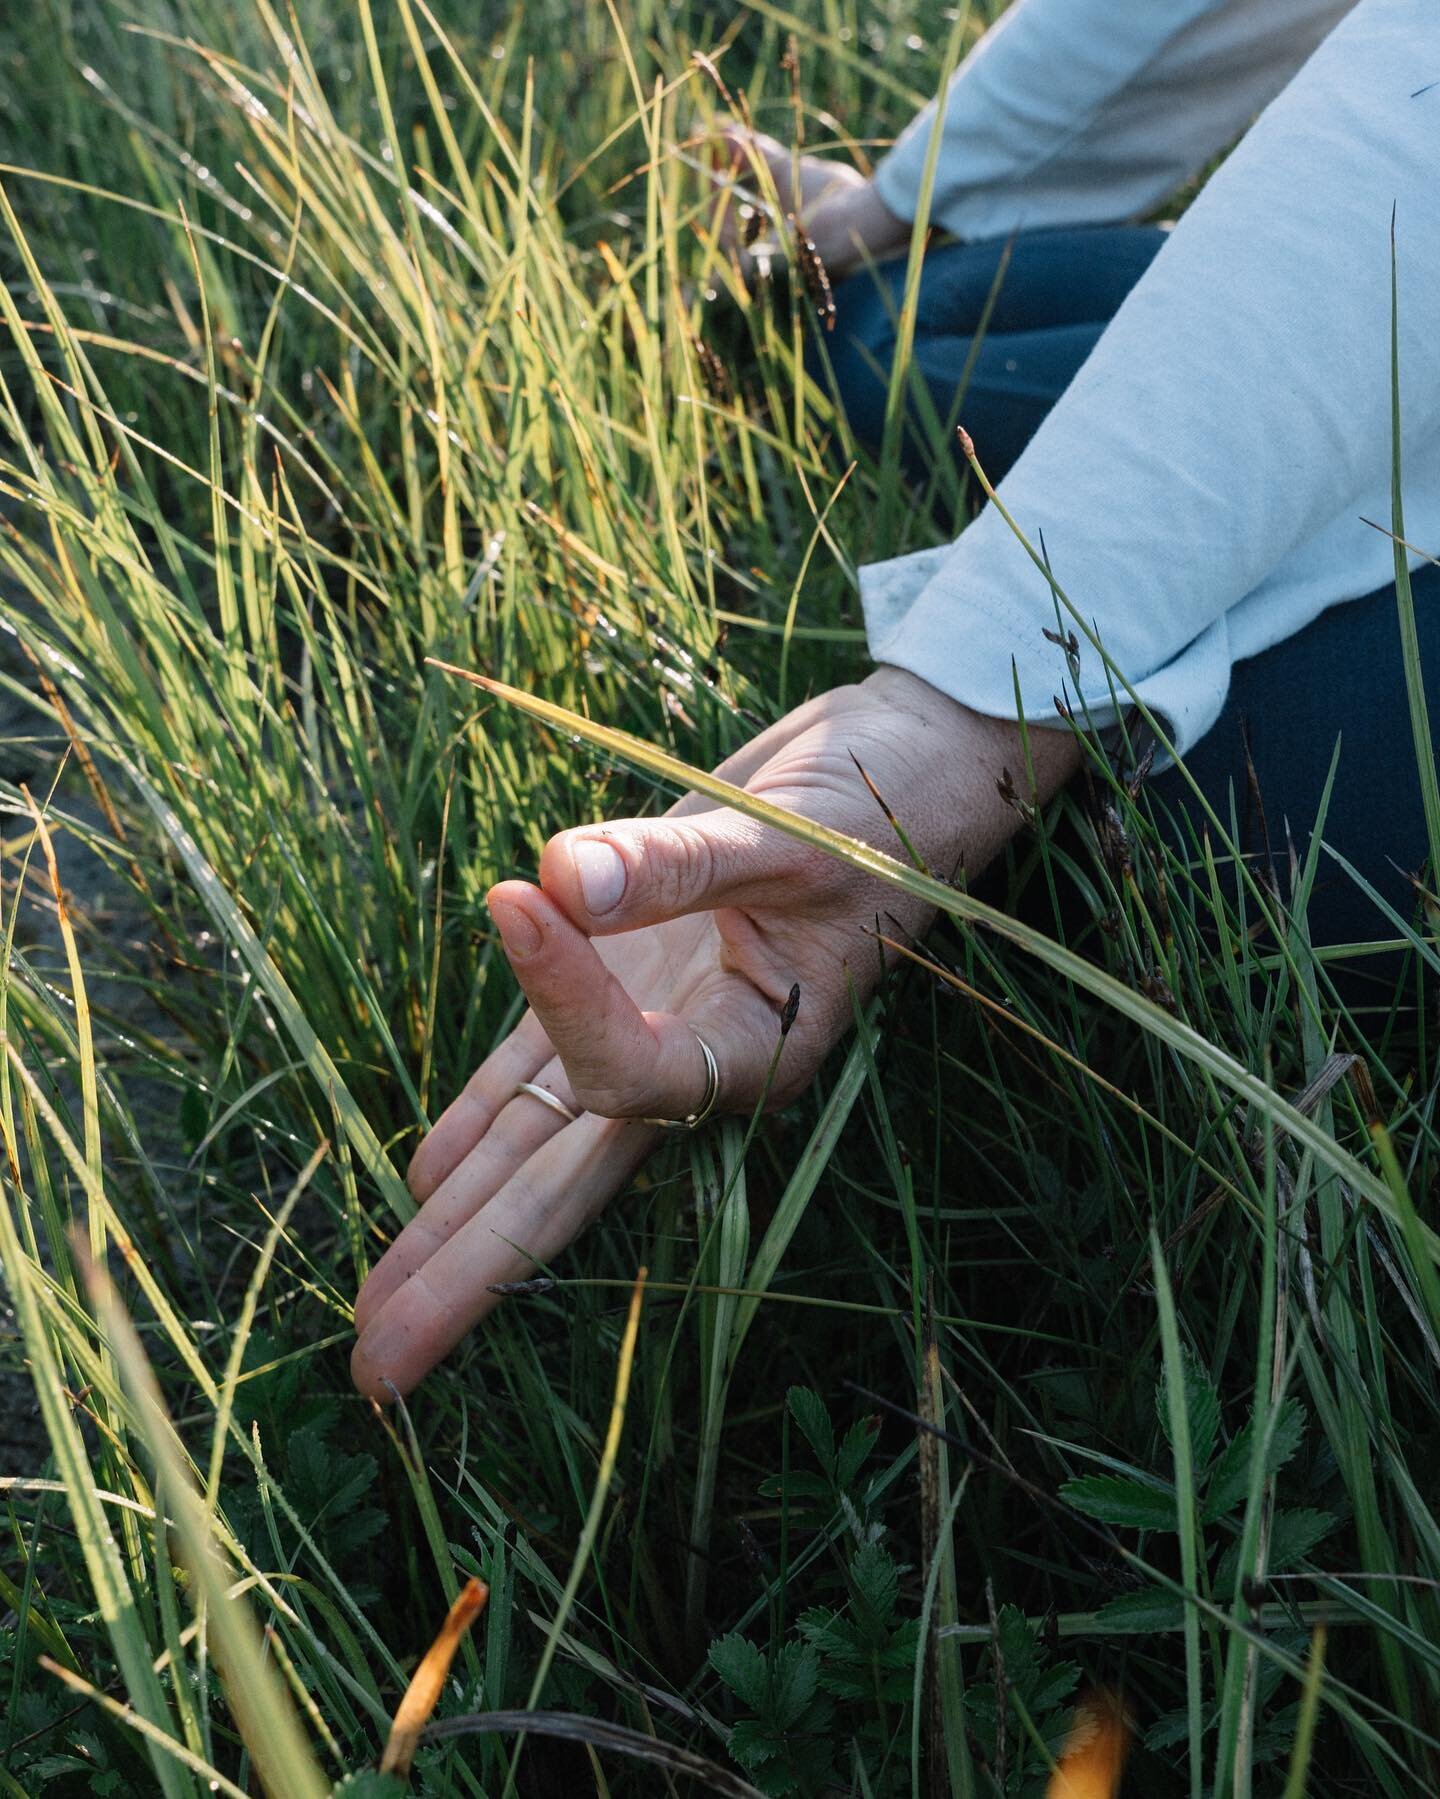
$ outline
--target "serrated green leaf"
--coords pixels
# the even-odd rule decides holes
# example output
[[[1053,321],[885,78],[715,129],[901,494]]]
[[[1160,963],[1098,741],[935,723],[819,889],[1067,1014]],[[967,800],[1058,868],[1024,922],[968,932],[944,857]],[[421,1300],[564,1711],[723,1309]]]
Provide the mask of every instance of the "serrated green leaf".
[[[1219,1395],[1202,1363],[1189,1347],[1182,1348],[1183,1383],[1191,1443],[1192,1464],[1197,1471],[1203,1471],[1210,1462],[1218,1433],[1220,1414]],[[1170,1440],[1171,1424],[1163,1374],[1157,1382],[1155,1400],[1158,1418],[1166,1440]]]
[[[1078,1477],[1064,1484],[1060,1491],[1062,1500],[1098,1521],[1120,1527],[1173,1532],[1177,1529],[1177,1510],[1173,1489],[1119,1476],[1098,1475]]]
[[[868,1418],[856,1421],[844,1435],[835,1459],[835,1479],[837,1486],[843,1489],[850,1488],[873,1449],[879,1433],[878,1426]]]
[[[767,1691],[767,1673],[765,1659],[759,1647],[736,1631],[711,1642],[708,1652],[709,1663],[720,1678],[750,1710],[758,1713],[763,1710]]]
[[[808,1388],[793,1386],[788,1390],[787,1401],[792,1416],[828,1476],[833,1476],[835,1468],[835,1451],[833,1429],[825,1404],[818,1394]]]
[[[865,1640],[850,1620],[827,1608],[811,1608],[801,1614],[797,1621],[797,1627],[806,1641],[828,1660],[865,1660],[867,1651]]]
[[[1079,1665],[1073,1662],[1058,1663],[1039,1675],[1026,1696],[1027,1706],[1032,1712],[1042,1717],[1064,1704],[1078,1685],[1080,1674]]]
[[[1253,1419],[1231,1441],[1216,1460],[1207,1488],[1202,1520],[1208,1524],[1226,1516],[1247,1497],[1255,1426]],[[1280,1403],[1266,1459],[1266,1475],[1272,1476],[1279,1472],[1295,1454],[1303,1437],[1306,1414],[1298,1400],[1287,1398]]]
[[[866,1622],[878,1631],[888,1627],[898,1602],[899,1586],[899,1569],[891,1556],[877,1544],[866,1544],[852,1558],[849,1571],[851,1583],[856,1599],[866,1614]]]
[[[349,1774],[336,1783],[332,1790],[332,1799],[397,1799],[407,1791],[407,1783],[393,1775],[380,1773],[372,1769]]]
[[[1185,1708],[1178,1708],[1163,1714],[1147,1729],[1144,1740],[1146,1748],[1153,1752],[1169,1749],[1185,1742],[1188,1731],[1188,1714]]]
[[[1258,1767],[1278,1760],[1289,1752],[1294,1740],[1300,1707],[1297,1702],[1264,1714],[1259,1719],[1252,1741],[1252,1757]]]
[[[1097,1612],[1095,1621],[1096,1633],[1123,1635],[1177,1631],[1183,1622],[1183,1606],[1180,1600],[1166,1593],[1148,1589],[1143,1591],[1124,1594],[1109,1602]]]
[[[781,1647],[771,1662],[768,1696],[765,1717],[771,1727],[781,1732],[788,1731],[798,1724],[816,1693],[819,1679],[819,1657],[810,1645],[792,1640]]]
[[[1298,1509],[1277,1513],[1272,1520],[1269,1545],[1266,1557],[1266,1572],[1278,1574],[1291,1569],[1334,1529],[1336,1521],[1332,1514],[1313,1509]],[[1217,1567],[1214,1584],[1216,1591],[1227,1593],[1233,1591],[1237,1568],[1240,1545],[1238,1541],[1227,1547]]]
[[[732,1728],[727,1745],[728,1752],[735,1761],[748,1770],[754,1771],[775,1758],[783,1745],[775,1735],[754,1719],[742,1719]]]
[[[1336,1520],[1332,1513],[1313,1508],[1297,1508],[1276,1513],[1272,1521],[1266,1564],[1272,1573],[1286,1572],[1306,1556],[1335,1528]]]

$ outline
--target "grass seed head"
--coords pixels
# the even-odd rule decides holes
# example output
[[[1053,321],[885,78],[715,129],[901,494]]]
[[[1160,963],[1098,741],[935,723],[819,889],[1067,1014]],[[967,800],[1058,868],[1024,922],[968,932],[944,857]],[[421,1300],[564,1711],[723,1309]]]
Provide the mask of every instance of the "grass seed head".
[[[824,328],[829,331],[834,329],[836,314],[831,283],[824,263],[812,239],[808,236],[796,215],[791,214],[789,219],[795,240],[797,262],[802,282]]]

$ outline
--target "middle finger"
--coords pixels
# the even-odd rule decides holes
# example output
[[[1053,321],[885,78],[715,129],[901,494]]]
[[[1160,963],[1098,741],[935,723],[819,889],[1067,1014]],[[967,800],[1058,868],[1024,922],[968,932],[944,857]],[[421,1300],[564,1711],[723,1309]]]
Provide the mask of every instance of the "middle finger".
[[[519,1082],[532,1079],[552,1060],[554,1052],[535,1013],[527,1011],[517,1027],[484,1061],[422,1140],[411,1160],[405,1179],[415,1200],[426,1202],[492,1127],[502,1108],[508,1104]]]

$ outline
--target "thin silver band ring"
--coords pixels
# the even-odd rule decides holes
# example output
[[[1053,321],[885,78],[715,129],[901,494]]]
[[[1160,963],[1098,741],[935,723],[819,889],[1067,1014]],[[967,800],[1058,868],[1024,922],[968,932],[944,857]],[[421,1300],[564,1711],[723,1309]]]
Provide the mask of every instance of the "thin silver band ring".
[[[538,1100],[565,1119],[569,1123],[577,1122],[579,1115],[555,1094],[536,1083],[527,1081],[518,1084],[514,1091],[514,1096],[527,1095]]]
[[[706,1087],[699,1106],[691,1113],[680,1119],[648,1118],[643,1122],[672,1130],[696,1130],[708,1120],[717,1102],[720,1083],[718,1064],[713,1051],[704,1038],[691,1027],[704,1058],[706,1067]]]

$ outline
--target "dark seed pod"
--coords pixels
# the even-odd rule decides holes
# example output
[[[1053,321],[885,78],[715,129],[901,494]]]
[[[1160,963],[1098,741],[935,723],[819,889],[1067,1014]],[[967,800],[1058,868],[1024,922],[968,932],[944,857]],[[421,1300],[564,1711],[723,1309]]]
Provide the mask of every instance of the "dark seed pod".
[[[767,1573],[764,1553],[753,1529],[742,1516],[737,1521],[737,1529],[744,1558],[752,1573],[759,1578],[765,1578]]]
[[[1046,640],[1062,648],[1072,678],[1078,685],[1080,677],[1080,648],[1078,639],[1072,629],[1063,633],[1042,628],[1042,634]]]
[[[1126,784],[1132,802],[1137,799],[1149,776],[1156,756],[1156,745],[1152,742],[1148,746],[1133,774]]]
[[[736,102],[717,66],[711,57],[700,51],[692,51],[692,61],[705,75],[716,89],[725,105],[732,112],[737,111]]]
[[[780,1012],[780,1029],[782,1038],[788,1034],[794,1023],[799,1010],[801,991],[799,984],[794,983]]]
[[[780,69],[789,76],[792,93],[792,103],[798,104],[800,97],[800,60],[797,34],[791,33],[787,36],[786,47],[780,60]]]
[[[752,248],[761,235],[764,224],[764,213],[760,208],[749,204],[740,206],[739,213],[741,242],[746,249]]]
[[[711,397],[719,404],[728,404],[734,395],[728,371],[716,352],[701,339],[695,338],[694,345],[697,361],[704,384]]]
[[[802,282],[824,328],[829,331],[834,329],[836,314],[831,285],[827,271],[814,243],[806,233],[793,213],[789,218],[795,239],[797,260]]]
[[[1132,872],[1130,841],[1119,814],[1114,805],[1106,800],[1096,823],[1096,832],[1099,846],[1107,868],[1117,883],[1123,884]]]
[[[1036,815],[1036,808],[1022,796],[1008,767],[1004,767],[995,784],[1000,799],[1028,824],[1034,823]]]

